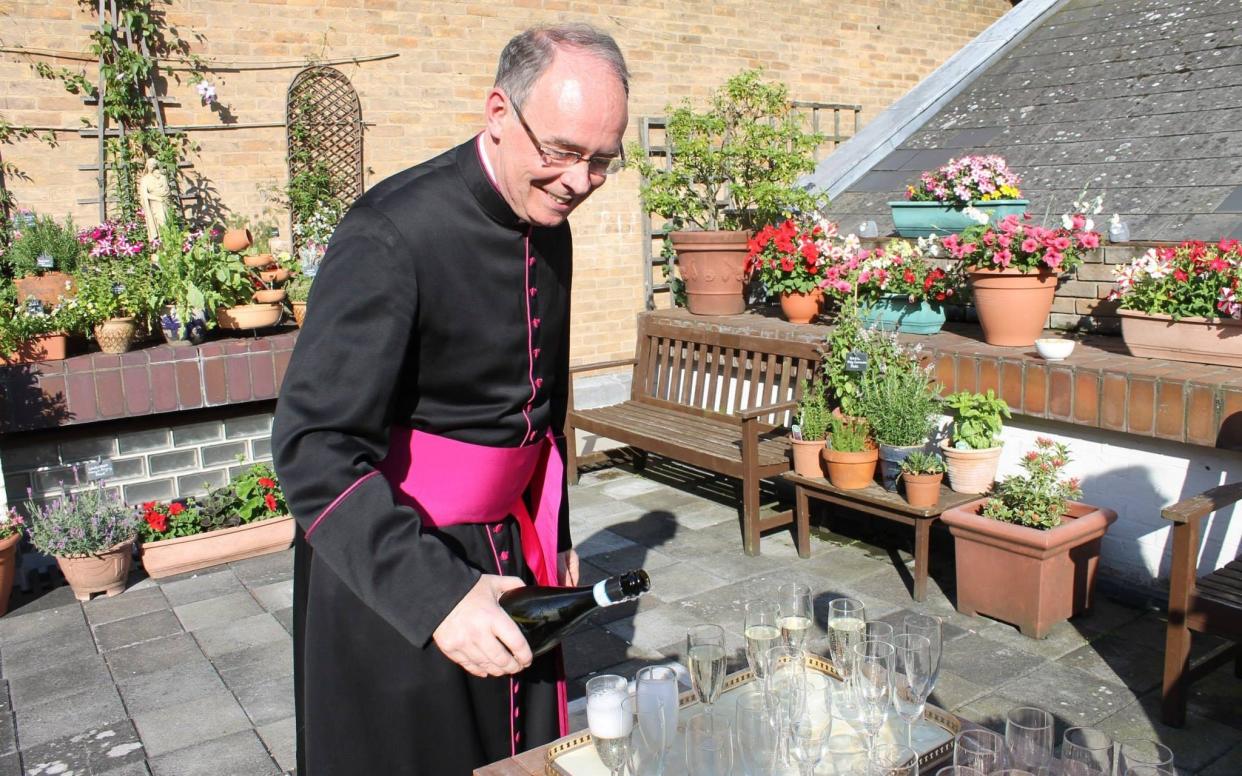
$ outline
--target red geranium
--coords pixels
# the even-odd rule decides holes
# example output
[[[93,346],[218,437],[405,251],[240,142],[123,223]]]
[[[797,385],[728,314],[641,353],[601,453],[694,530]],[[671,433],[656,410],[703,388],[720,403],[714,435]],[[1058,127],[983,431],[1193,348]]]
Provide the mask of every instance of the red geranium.
[[[829,222],[787,219],[778,225],[766,225],[749,242],[745,270],[748,275],[758,275],[768,293],[774,295],[784,292],[808,293],[819,287],[828,286],[831,291],[841,272],[841,266],[857,253],[857,241],[852,235],[844,238],[839,236],[837,226]]]

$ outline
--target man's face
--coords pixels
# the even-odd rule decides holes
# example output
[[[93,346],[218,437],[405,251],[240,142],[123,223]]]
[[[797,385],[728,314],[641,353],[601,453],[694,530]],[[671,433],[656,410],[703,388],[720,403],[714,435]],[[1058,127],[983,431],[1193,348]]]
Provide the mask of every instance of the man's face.
[[[600,59],[572,49],[559,49],[550,67],[536,81],[520,110],[530,130],[545,147],[576,152],[586,157],[619,155],[628,118],[625,90],[620,81]],[[574,209],[607,180],[605,175],[590,172],[585,161],[566,167],[546,166],[538,149],[517,118],[507,94],[494,88],[487,100],[487,133],[500,192],[519,218],[537,226],[551,227],[560,225]]]

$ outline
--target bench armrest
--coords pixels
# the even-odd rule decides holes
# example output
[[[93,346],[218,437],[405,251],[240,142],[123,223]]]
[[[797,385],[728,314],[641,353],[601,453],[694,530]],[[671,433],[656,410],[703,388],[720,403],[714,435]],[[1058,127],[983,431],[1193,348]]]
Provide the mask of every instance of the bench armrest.
[[[736,413],[735,417],[743,421],[755,419],[762,416],[793,409],[797,407],[799,403],[798,400],[789,400],[782,402],[759,406],[742,410]]]
[[[636,364],[636,358],[624,359],[600,362],[571,366],[569,370],[570,374],[575,374],[583,372],[599,370],[624,366],[632,366]]]
[[[1242,481],[1216,487],[1162,509],[1161,516],[1165,519],[1177,523],[1186,523],[1195,522],[1217,510],[1227,507],[1242,499]]]

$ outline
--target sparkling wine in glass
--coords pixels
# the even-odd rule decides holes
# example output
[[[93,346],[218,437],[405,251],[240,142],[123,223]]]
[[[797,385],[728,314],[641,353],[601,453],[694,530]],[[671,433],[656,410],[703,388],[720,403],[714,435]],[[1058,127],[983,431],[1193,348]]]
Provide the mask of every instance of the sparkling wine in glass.
[[[586,688],[588,725],[596,751],[601,761],[612,776],[621,776],[629,760],[634,718],[633,700],[628,694],[626,681],[621,677],[606,675],[589,680]]]
[[[808,586],[800,583],[788,583],[778,587],[778,599],[779,623],[782,638],[785,645],[799,650],[803,649],[812,623],[811,592]]]
[[[687,634],[687,661],[693,689],[699,700],[709,712],[721,693],[725,679],[726,667],[726,653],[724,645],[724,632],[722,626],[711,624],[704,624],[691,627]],[[711,722],[714,718],[708,713],[707,721]]]
[[[781,642],[782,636],[779,624],[779,615],[776,605],[766,600],[753,599],[746,602],[745,608],[744,634],[746,641],[746,651],[748,663],[758,682],[762,684],[766,677],[766,668],[764,661],[767,651]]]
[[[844,680],[848,680],[853,656],[853,646],[864,640],[865,628],[865,608],[860,600],[848,598],[837,598],[829,603],[828,628],[829,648],[833,663]]]

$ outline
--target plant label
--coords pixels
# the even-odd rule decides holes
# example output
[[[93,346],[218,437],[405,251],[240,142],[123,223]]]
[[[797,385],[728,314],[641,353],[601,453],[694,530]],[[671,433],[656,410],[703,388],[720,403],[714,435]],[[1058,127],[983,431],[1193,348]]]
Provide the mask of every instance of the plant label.
[[[847,372],[860,373],[865,372],[867,368],[869,358],[867,352],[856,350],[852,350],[847,353],[845,363],[845,369]]]
[[[113,465],[110,459],[101,459],[86,463],[86,475],[87,481],[96,481],[106,479],[112,477],[114,473]]]
[[[25,306],[27,314],[40,316],[44,314],[43,303],[38,297],[31,297],[26,300]]]
[[[37,267],[44,269],[50,269],[54,268],[55,264],[54,258],[49,253],[41,253],[36,260]]]
[[[119,296],[124,293],[125,289],[125,285],[122,283],[115,283],[112,287],[112,292],[115,296]]]

